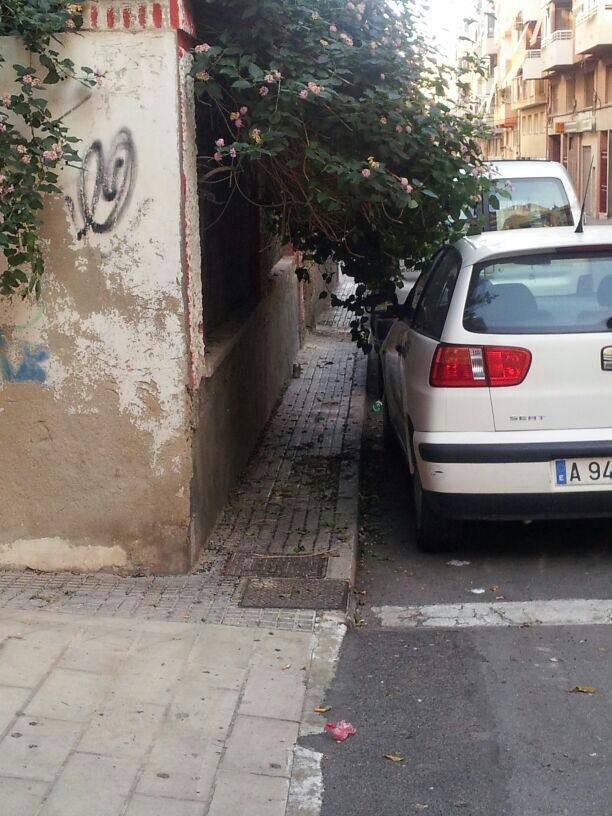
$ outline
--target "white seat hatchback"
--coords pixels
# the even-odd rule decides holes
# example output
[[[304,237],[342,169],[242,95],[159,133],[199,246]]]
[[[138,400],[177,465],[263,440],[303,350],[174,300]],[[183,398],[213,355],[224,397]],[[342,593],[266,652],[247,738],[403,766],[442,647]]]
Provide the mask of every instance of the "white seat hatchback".
[[[464,239],[440,252],[417,281],[401,318],[394,323],[382,347],[384,387],[385,432],[398,438],[412,473],[419,547],[425,550],[442,549],[457,537],[461,519],[521,519],[612,516],[612,227],[586,227],[582,235],[568,227],[488,233]]]

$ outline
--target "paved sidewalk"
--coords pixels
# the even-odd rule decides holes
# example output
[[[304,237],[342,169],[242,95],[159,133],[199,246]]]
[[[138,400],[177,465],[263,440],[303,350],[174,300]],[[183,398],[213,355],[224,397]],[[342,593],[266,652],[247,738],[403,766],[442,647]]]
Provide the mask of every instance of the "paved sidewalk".
[[[313,634],[202,625],[82,618],[46,612],[3,611],[0,620],[0,812],[9,816],[281,816],[285,813],[293,752],[302,715],[314,641]]]
[[[347,310],[333,309],[319,332],[310,333],[296,363],[295,372],[239,485],[234,490],[193,575],[172,577],[124,577],[114,574],[38,573],[34,571],[0,570],[0,609],[44,609],[90,616],[210,623],[312,631],[317,616],[313,610],[285,608],[270,602],[265,609],[240,606],[250,576],[351,580],[354,569],[357,538],[358,469],[365,394],[365,359],[349,339]],[[343,279],[341,296],[350,293],[351,279]]]

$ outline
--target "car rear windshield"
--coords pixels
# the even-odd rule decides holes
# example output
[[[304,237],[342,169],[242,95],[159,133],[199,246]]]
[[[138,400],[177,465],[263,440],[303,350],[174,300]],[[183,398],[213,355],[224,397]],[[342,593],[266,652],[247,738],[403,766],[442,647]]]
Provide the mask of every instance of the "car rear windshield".
[[[489,208],[489,222],[491,230],[501,230],[561,226],[571,226],[574,222],[568,197],[563,183],[558,178],[518,178],[503,180],[500,185],[511,197],[499,196],[499,209]]]
[[[542,334],[603,332],[612,330],[612,248],[603,252],[576,253],[562,252],[498,259],[475,265],[464,313],[464,327],[470,332],[497,334]]]

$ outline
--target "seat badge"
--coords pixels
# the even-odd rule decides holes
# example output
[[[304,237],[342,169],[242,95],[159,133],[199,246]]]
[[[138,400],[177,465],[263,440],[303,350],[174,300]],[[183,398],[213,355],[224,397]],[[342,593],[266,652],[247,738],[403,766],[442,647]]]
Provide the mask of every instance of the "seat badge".
[[[602,350],[602,369],[605,371],[612,371],[612,346],[608,346]]]

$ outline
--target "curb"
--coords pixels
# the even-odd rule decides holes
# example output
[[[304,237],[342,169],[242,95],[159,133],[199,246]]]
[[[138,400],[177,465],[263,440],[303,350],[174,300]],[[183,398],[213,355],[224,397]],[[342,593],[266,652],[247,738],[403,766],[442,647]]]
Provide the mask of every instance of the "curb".
[[[359,488],[362,440],[367,402],[366,386],[367,372],[367,357],[356,351],[351,400],[342,450],[336,514],[337,522],[348,528],[346,538],[339,542],[339,555],[329,559],[326,579],[347,581],[349,585],[349,600],[345,611],[347,615],[350,608],[350,590],[354,587],[356,579],[359,521]]]

